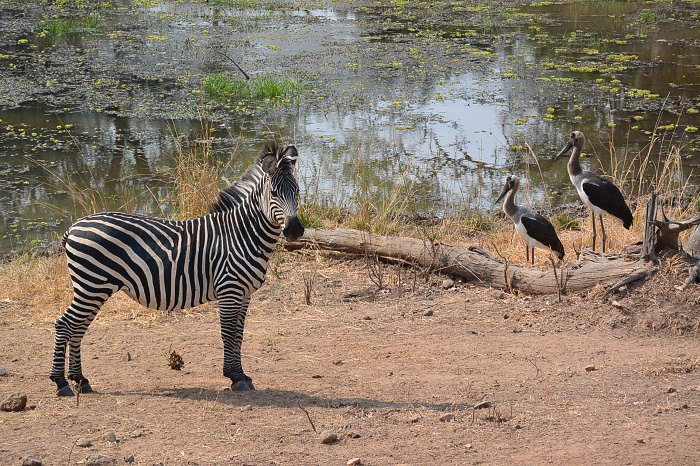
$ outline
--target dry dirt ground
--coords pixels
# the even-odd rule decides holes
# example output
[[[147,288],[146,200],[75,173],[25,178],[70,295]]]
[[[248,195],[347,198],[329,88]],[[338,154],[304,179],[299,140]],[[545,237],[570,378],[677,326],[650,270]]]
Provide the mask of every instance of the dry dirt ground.
[[[690,465],[699,463],[700,390],[699,285],[680,291],[674,289],[686,276],[662,271],[647,282],[607,298],[598,290],[570,296],[517,296],[464,283],[444,290],[442,276],[422,277],[410,269],[401,272],[401,294],[397,293],[398,268],[382,269],[390,291],[377,293],[364,260],[344,255],[306,252],[284,253],[272,268],[265,285],[254,296],[246,327],[243,363],[258,389],[253,392],[231,392],[222,372],[222,350],[215,307],[206,306],[187,312],[154,314],[121,296],[114,297],[89,330],[84,341],[84,369],[97,394],[58,399],[47,376],[51,358],[54,315],[41,318],[14,302],[0,304],[0,365],[8,374],[0,378],[0,398],[15,393],[27,394],[29,407],[23,412],[0,412],[0,465],[19,465],[32,456],[46,465],[86,464],[90,455],[100,455],[115,464],[161,465],[344,465],[356,457],[363,465],[560,464]],[[183,371],[170,370],[165,353],[172,348],[186,361]],[[326,428],[339,436],[333,444],[321,444],[319,434]],[[306,305],[305,281],[311,292],[311,305]],[[490,407],[474,409],[481,402],[490,402]],[[122,360],[129,351],[132,361]]]

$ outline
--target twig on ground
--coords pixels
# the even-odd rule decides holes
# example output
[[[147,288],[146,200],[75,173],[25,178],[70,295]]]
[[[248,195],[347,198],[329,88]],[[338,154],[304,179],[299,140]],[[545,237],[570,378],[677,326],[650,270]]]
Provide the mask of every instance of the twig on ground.
[[[299,408],[306,414],[307,418],[308,419],[315,434],[319,434],[318,433],[312,420],[307,410],[300,405],[302,404],[298,404]]]

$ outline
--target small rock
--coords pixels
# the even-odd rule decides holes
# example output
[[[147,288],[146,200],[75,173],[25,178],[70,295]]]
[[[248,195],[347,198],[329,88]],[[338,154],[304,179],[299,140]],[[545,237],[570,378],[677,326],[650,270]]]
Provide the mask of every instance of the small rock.
[[[439,419],[442,422],[450,422],[454,420],[455,419],[455,415],[451,413],[445,413],[440,416]]]
[[[585,371],[588,372],[594,371],[597,370],[596,366],[594,365],[589,365],[585,367]]]
[[[455,286],[455,282],[451,279],[447,278],[449,279],[444,279],[441,284],[441,287],[446,290],[449,289],[453,288]]]
[[[124,462],[127,463],[133,463],[135,460],[135,458],[133,454],[131,454],[124,457]]]
[[[419,415],[415,415],[409,419],[409,422],[412,423],[418,423],[420,421],[420,417]]]
[[[140,437],[144,435],[144,433],[143,429],[137,428],[130,432],[129,437],[132,438],[136,438]]]
[[[677,390],[673,387],[668,387],[666,391],[666,393],[671,394],[671,393],[675,393],[676,391]]]
[[[87,457],[84,464],[86,466],[109,466],[113,463],[110,459],[102,455],[92,454]]]
[[[427,310],[423,312],[423,316],[432,316],[434,312],[432,311],[434,310]]]
[[[324,430],[320,435],[320,443],[325,444],[330,444],[336,441],[337,439],[337,434],[333,432],[328,430]]]
[[[345,436],[354,439],[360,438],[362,436],[358,433],[353,431],[351,432],[350,432]]]
[[[77,441],[76,445],[80,447],[87,448],[91,447],[92,445],[92,441],[86,438],[82,438]]]
[[[43,464],[41,460],[33,456],[27,456],[29,457],[25,457],[22,463],[22,466],[42,466],[42,463]]]
[[[105,434],[105,439],[110,442],[113,443],[117,443],[118,441],[116,436],[115,433],[110,431]]]
[[[15,412],[22,411],[26,408],[27,402],[27,395],[15,393],[9,396],[0,406],[0,411]]]
[[[359,458],[353,458],[349,460],[348,460],[346,464],[349,466],[354,466],[361,465],[361,459]]]
[[[617,308],[624,309],[625,307],[622,303],[616,300],[612,300],[611,303],[612,306]]]
[[[488,401],[484,401],[482,402],[478,403],[472,407],[476,410],[479,409],[484,409],[489,408],[492,406],[492,402]]]
[[[240,409],[242,410],[240,411],[252,411],[253,409],[252,405],[246,405]]]
[[[513,329],[513,333],[522,333],[523,329],[520,327],[516,327]]]
[[[7,374],[7,372],[2,368],[0,368],[0,376],[6,376]]]
[[[122,361],[127,362],[131,361],[132,359],[131,353],[127,352],[121,357]]]

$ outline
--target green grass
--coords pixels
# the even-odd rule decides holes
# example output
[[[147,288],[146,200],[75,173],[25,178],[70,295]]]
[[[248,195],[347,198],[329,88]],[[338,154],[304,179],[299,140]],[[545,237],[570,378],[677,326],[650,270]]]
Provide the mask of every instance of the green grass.
[[[34,27],[37,32],[37,36],[44,39],[51,45],[55,44],[62,38],[71,34],[93,34],[97,32],[102,28],[103,16],[101,12],[95,11],[81,18],[63,18],[57,17],[41,21]]]
[[[280,1],[264,1],[262,2],[254,0],[206,0],[206,3],[212,6],[230,8],[240,10],[264,10],[268,11],[285,9],[285,4]]]
[[[250,100],[279,100],[285,98],[291,99],[299,97],[306,89],[305,85],[291,79],[270,74],[257,75],[248,80],[233,77],[225,73],[217,72],[208,75],[203,79],[202,87],[205,93],[212,98],[221,101]]]
[[[550,220],[555,229],[560,230],[577,230],[577,231],[581,229],[581,219],[573,213],[569,212],[561,212],[550,217]]]
[[[259,4],[254,0],[207,0],[206,3],[213,6],[228,7],[236,8],[241,9],[249,9],[256,8]]]

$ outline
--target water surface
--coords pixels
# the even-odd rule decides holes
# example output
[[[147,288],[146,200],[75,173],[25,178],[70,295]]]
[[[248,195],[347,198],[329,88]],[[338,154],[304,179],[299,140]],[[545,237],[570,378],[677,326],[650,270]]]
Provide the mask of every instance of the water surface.
[[[123,1],[105,12],[103,29],[95,35],[71,37],[53,46],[37,39],[30,21],[11,27],[9,13],[1,23],[6,32],[0,52],[13,67],[3,73],[0,151],[0,251],[23,247],[28,243],[59,237],[74,220],[85,214],[85,202],[76,201],[76,186],[93,189],[102,207],[165,216],[172,214],[170,170],[179,143],[194,144],[203,136],[202,114],[213,129],[213,156],[229,166],[226,178],[235,179],[253,159],[266,139],[274,137],[299,147],[302,196],[350,208],[363,196],[386,197],[404,188],[415,199],[414,210],[436,215],[468,209],[493,210],[506,173],[514,173],[526,180],[522,201],[546,209],[577,201],[566,176],[566,163],[551,161],[574,128],[588,135],[586,166],[625,179],[625,190],[634,191],[638,173],[622,168],[645,151],[654,133],[659,137],[651,151],[654,161],[647,174],[649,180],[675,146],[680,148],[682,177],[697,187],[700,139],[686,128],[700,127],[699,108],[700,34],[696,28],[678,27],[644,3],[607,1],[525,7],[518,11],[533,17],[525,23],[478,29],[452,21],[419,26],[396,15],[384,19],[361,9],[309,8],[242,10],[198,4],[160,2],[136,8]],[[308,83],[311,90],[298,101],[279,106],[212,106],[201,90],[202,77],[214,70],[237,71],[224,55],[234,58],[251,73],[274,72]],[[40,55],[63,54],[80,67],[47,67]],[[643,92],[663,97],[642,99]]]

